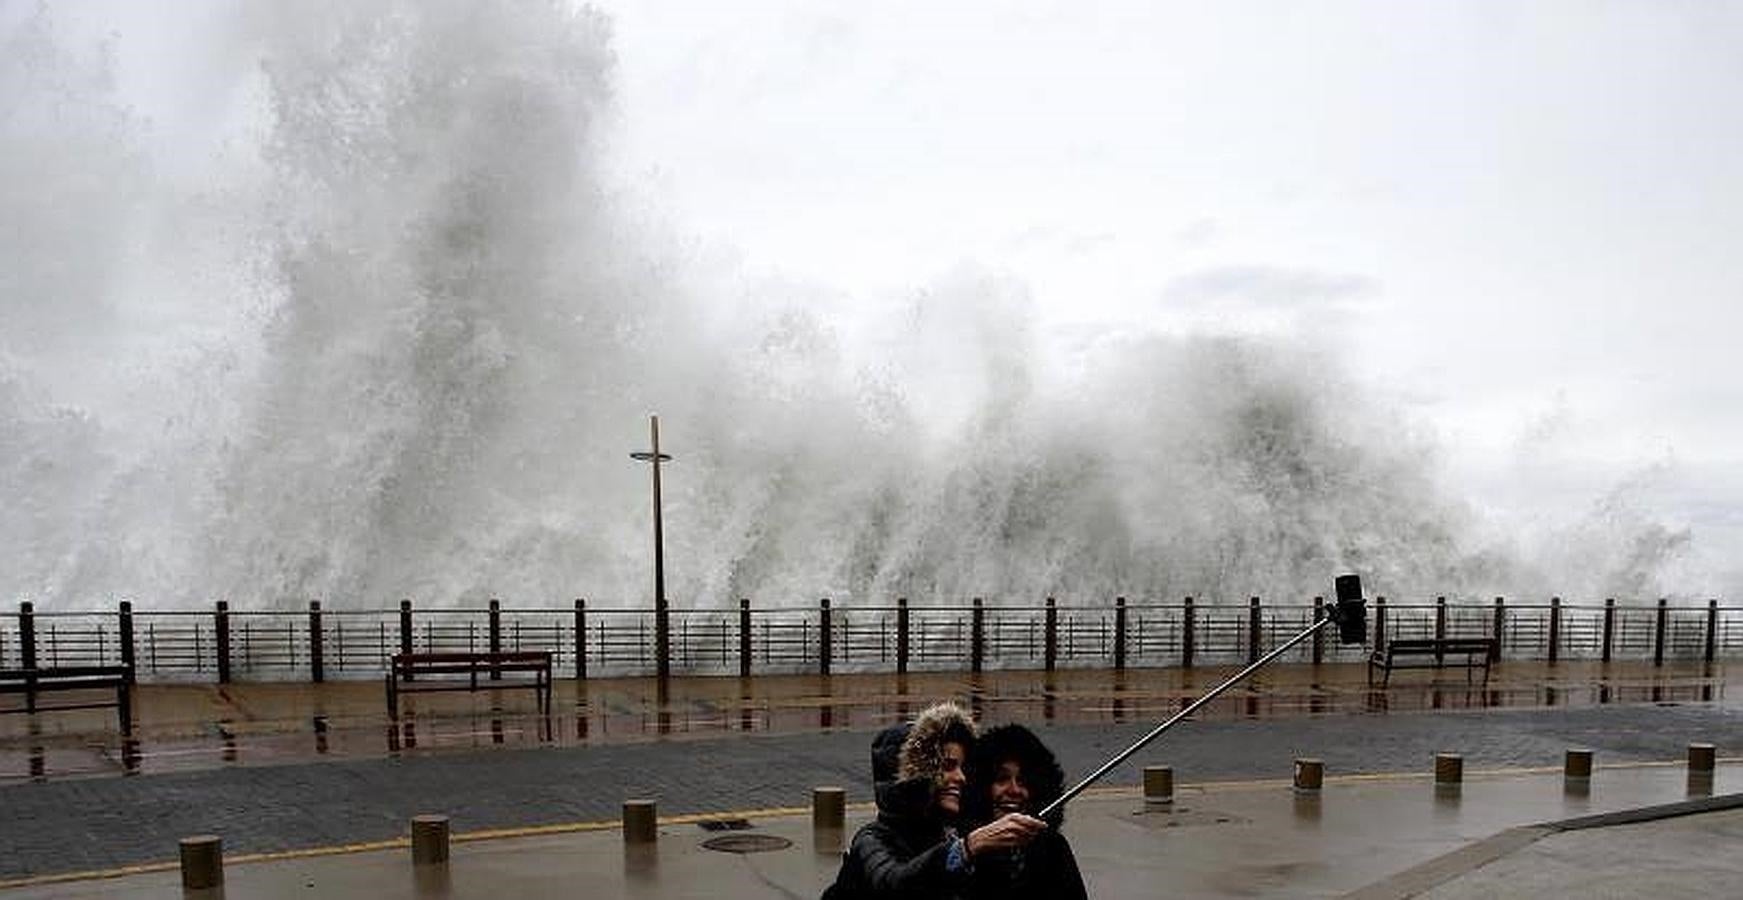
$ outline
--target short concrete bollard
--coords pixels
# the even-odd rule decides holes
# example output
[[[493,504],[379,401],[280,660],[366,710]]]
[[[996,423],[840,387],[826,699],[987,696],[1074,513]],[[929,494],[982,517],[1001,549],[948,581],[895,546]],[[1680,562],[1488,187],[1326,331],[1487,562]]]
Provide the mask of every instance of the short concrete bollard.
[[[183,888],[193,890],[209,889],[220,885],[224,882],[221,837],[207,834],[185,837],[180,840],[180,862]]]
[[[1323,783],[1324,766],[1322,760],[1314,758],[1297,758],[1294,762],[1294,790],[1301,792],[1317,792],[1321,790]]]
[[[1708,743],[1689,743],[1688,748],[1688,771],[1693,772],[1711,773],[1715,771],[1716,763],[1716,748],[1714,744]]]
[[[656,803],[651,800],[627,800],[623,802],[622,815],[622,823],[623,839],[626,844],[651,844],[657,841]]]
[[[1571,748],[1565,751],[1564,762],[1564,778],[1569,781],[1582,780],[1588,780],[1592,777],[1594,752],[1590,749],[1578,748]]]
[[[446,863],[449,858],[449,817],[444,815],[420,815],[414,817],[411,822],[412,863],[419,865]]]
[[[817,830],[842,830],[845,825],[845,789],[838,787],[815,787],[813,791],[812,811],[813,815],[813,827]]]
[[[1168,766],[1145,766],[1143,770],[1143,789],[1146,806],[1165,806],[1171,804],[1174,798],[1174,781],[1172,768]]]

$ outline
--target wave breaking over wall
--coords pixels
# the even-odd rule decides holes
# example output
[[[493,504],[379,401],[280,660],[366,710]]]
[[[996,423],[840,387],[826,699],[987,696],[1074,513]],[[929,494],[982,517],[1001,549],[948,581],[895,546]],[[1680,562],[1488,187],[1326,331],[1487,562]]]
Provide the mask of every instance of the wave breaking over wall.
[[[646,442],[646,413],[658,410],[674,463],[666,477],[669,592],[682,605],[837,602],[1102,600],[1112,596],[1297,599],[1356,569],[1377,593],[1646,593],[1689,537],[1606,509],[1547,561],[1498,540],[1437,480],[1432,446],[1341,374],[1334,355],[1318,348],[1235,336],[1107,333],[1066,340],[1036,332],[1022,286],[970,268],[916,290],[875,337],[843,331],[803,297],[752,300],[700,284],[678,247],[648,236],[597,170],[612,124],[610,22],[561,4],[360,0],[218,17],[186,52],[204,55],[206,130],[184,141],[129,109],[111,46],[79,44],[45,7],[6,23],[0,60],[0,198],[13,221],[0,243],[0,593],[58,609],[105,605],[122,596],[156,608],[229,600],[248,607],[475,603],[645,602],[649,577],[647,472],[626,455]]]

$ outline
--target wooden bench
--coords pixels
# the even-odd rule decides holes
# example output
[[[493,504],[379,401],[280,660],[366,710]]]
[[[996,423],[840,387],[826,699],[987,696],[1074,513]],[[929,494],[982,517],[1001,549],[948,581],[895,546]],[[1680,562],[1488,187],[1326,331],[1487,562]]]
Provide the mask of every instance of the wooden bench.
[[[387,705],[390,718],[398,719],[398,696],[403,693],[530,688],[535,691],[540,712],[549,716],[551,703],[552,655],[549,651],[511,651],[507,652],[434,652],[393,654],[386,678]]]
[[[0,713],[25,713],[114,707],[117,711],[121,732],[132,732],[132,697],[133,675],[130,665],[108,665],[104,666],[76,666],[41,668],[0,669],[0,694],[25,694],[25,707],[0,709]],[[93,690],[114,690],[114,700],[57,703],[46,706],[38,702],[38,694],[67,691],[88,691]]]
[[[1369,660],[1368,681],[1372,684],[1375,669],[1382,670],[1382,686],[1387,685],[1392,669],[1437,668],[1463,667],[1469,683],[1473,670],[1481,668],[1485,685],[1488,677],[1490,660],[1496,647],[1495,639],[1488,637],[1462,637],[1458,638],[1399,639],[1388,642],[1385,647],[1374,651]]]

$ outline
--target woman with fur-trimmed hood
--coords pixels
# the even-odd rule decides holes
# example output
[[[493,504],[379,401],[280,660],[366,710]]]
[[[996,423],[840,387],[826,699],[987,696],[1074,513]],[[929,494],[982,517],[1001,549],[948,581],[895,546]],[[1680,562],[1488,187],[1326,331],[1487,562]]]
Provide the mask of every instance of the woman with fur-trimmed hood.
[[[975,858],[1025,845],[1045,826],[1038,820],[1024,814],[1007,815],[963,835],[959,832],[966,775],[963,767],[975,741],[975,727],[967,712],[953,703],[941,703],[924,710],[909,727],[896,726],[879,734],[873,745],[873,765],[878,817],[856,833],[834,884],[822,895],[827,900],[851,898],[911,898],[915,900],[955,900],[967,895]],[[889,765],[892,748],[895,766]]]
[[[971,752],[968,764],[969,782],[963,803],[968,822],[989,822],[1012,813],[1033,815],[1060,797],[1064,789],[1064,773],[1055,756],[1032,731],[1020,724],[996,726],[982,734]],[[1062,808],[1051,813],[1045,821],[1046,828],[1024,847],[985,853],[975,859],[972,894],[989,898],[1083,900],[1088,894],[1070,845],[1061,832],[1064,817]]]

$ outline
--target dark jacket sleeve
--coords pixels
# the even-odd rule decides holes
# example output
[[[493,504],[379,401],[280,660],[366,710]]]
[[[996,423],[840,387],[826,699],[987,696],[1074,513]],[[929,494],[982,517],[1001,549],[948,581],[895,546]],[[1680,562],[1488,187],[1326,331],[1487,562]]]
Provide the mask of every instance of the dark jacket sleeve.
[[[946,868],[947,842],[939,842],[911,856],[905,856],[888,830],[869,826],[856,835],[851,850],[872,896],[906,896],[913,892],[948,889],[966,879],[966,874],[949,872]]]

